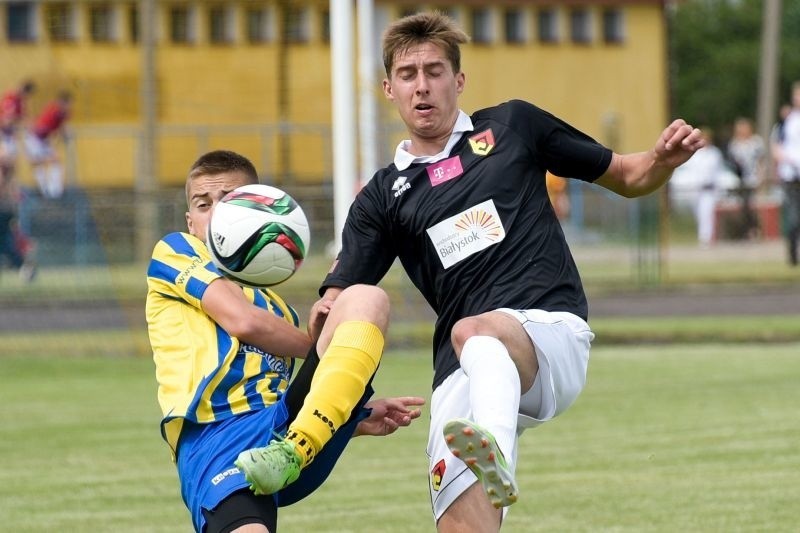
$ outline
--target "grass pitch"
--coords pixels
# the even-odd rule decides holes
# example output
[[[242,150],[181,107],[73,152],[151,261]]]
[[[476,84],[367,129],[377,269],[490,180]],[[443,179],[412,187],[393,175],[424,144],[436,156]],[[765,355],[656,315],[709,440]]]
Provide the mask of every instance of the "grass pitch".
[[[522,499],[510,509],[504,532],[568,531],[663,532],[686,531],[795,531],[799,517],[796,503],[800,498],[800,419],[796,416],[800,398],[800,343],[597,347],[593,352],[587,388],[573,407],[560,418],[522,436],[518,477]],[[189,518],[180,499],[177,480],[166,445],[160,440],[152,361],[144,358],[35,358],[0,357],[0,388],[4,403],[0,416],[0,513],[3,531],[170,532],[191,531]],[[434,532],[427,494],[425,449],[428,410],[419,422],[387,438],[356,438],[325,485],[307,500],[281,511],[281,532]],[[387,352],[376,382],[378,394],[418,394],[429,397],[431,365],[427,350],[408,352]]]

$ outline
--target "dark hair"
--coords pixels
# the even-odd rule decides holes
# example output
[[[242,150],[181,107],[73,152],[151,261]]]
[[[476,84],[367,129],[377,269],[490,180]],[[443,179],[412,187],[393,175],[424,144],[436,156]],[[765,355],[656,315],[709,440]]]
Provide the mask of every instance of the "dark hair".
[[[258,183],[258,174],[253,164],[245,157],[232,151],[224,150],[215,150],[204,154],[197,159],[190,168],[186,183],[186,191],[188,196],[188,187],[192,180],[200,176],[214,175],[231,172],[240,172],[244,174],[250,183]]]
[[[431,43],[442,48],[453,69],[454,73],[460,72],[460,45],[469,42],[469,37],[458,26],[453,19],[439,12],[430,12],[413,14],[398,20],[389,25],[383,35],[382,45],[383,51],[383,62],[387,76],[391,77],[392,66],[397,55],[405,52],[414,46],[425,43]]]
[[[24,80],[22,83],[20,88],[21,92],[27,95],[35,92],[36,86],[35,82],[31,80]]]

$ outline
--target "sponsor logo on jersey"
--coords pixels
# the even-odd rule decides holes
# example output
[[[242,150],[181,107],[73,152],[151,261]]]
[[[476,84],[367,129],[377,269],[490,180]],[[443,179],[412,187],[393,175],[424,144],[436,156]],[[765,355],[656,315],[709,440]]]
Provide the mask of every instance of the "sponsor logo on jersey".
[[[246,357],[247,354],[254,354],[262,357],[266,361],[270,371],[273,372],[282,378],[288,381],[290,377],[290,365],[287,358],[270,354],[255,346],[244,343],[241,343],[237,355],[239,357]]]
[[[436,464],[432,470],[431,469],[430,478],[431,486],[434,491],[438,491],[440,489],[442,480],[444,476],[446,469],[445,461],[443,459],[436,463]]]
[[[392,186],[392,190],[394,191],[394,197],[396,198],[400,196],[400,195],[411,187],[410,183],[407,183],[407,176],[399,176],[394,182]]]
[[[175,281],[175,285],[179,286],[187,284],[193,275],[193,271],[197,269],[197,267],[204,263],[204,260],[199,257],[194,257],[191,262],[189,266],[177,277]]]
[[[438,223],[426,231],[445,269],[454,265],[470,256],[502,241],[506,234],[493,200],[489,199]]]
[[[487,156],[496,143],[491,128],[468,138],[472,152],[476,155],[481,156]]]
[[[442,160],[427,167],[427,172],[432,186],[436,186],[456,178],[463,174],[463,169],[459,155]]]

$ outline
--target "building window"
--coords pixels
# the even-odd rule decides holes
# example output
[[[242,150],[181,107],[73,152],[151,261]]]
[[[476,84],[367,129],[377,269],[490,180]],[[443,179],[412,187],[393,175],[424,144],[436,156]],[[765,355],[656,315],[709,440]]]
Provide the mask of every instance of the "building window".
[[[320,37],[322,42],[326,43],[330,43],[331,36],[330,17],[330,9],[323,9],[320,16]]]
[[[543,9],[539,11],[537,20],[539,41],[543,43],[555,43],[559,41],[558,20],[558,12],[554,9]]]
[[[9,42],[31,42],[35,40],[35,21],[34,4],[30,3],[16,2],[12,2],[7,5],[6,14],[6,35]]]
[[[491,12],[488,8],[477,8],[472,10],[472,15],[471,19],[472,25],[471,27],[472,41],[478,44],[492,43]]]
[[[229,9],[225,6],[211,6],[208,12],[209,32],[209,39],[211,43],[218,44],[231,44],[234,40],[233,16]]]
[[[507,43],[517,44],[526,42],[526,37],[525,12],[519,9],[507,9],[504,14],[504,27],[505,39]]]
[[[128,24],[128,32],[129,38],[132,42],[136,43],[140,41],[140,18],[139,14],[138,3],[133,3],[128,6],[128,16],[127,20]]]
[[[624,23],[623,14],[620,9],[610,8],[603,11],[603,38],[606,43],[612,43],[616,44],[624,42]]]
[[[53,3],[45,4],[45,14],[46,26],[50,40],[54,42],[70,42],[75,40],[75,20],[73,6],[65,2],[57,2]]]
[[[115,24],[114,13],[110,4],[92,4],[89,8],[89,17],[90,33],[92,41],[97,42],[111,42],[116,40],[115,29]]]
[[[247,42],[253,44],[270,42],[272,39],[270,13],[265,7],[253,7],[246,10],[246,34]]]
[[[192,13],[188,6],[172,6],[169,11],[169,23],[170,39],[172,43],[182,44],[191,43],[194,39],[192,22]]]
[[[293,6],[285,10],[286,16],[285,24],[287,41],[291,43],[306,43],[310,40],[309,16],[308,9],[303,7]]]
[[[591,30],[591,18],[589,10],[584,8],[571,10],[570,17],[570,26],[571,38],[573,42],[583,44],[590,43],[592,39]]]

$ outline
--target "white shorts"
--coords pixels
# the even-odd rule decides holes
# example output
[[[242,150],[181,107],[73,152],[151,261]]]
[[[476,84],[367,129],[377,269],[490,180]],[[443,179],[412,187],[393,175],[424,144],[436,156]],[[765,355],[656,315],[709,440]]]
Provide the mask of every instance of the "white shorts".
[[[590,346],[594,336],[587,323],[577,316],[566,312],[550,312],[539,310],[524,310],[498,309],[519,319],[535,346],[539,369],[531,389],[522,394],[518,419],[517,437],[525,430],[547,421],[565,411],[576,399],[585,385]],[[458,496],[478,480],[461,460],[452,455],[443,438],[443,424],[454,418],[474,418],[469,403],[469,379],[460,367],[434,390],[431,401],[431,419],[427,449],[429,460],[429,487],[434,517],[437,521]],[[511,459],[506,457],[511,472],[515,471],[519,438],[516,439]]]
[[[24,138],[24,142],[27,154],[30,160],[35,163],[43,162],[54,157],[55,153],[52,147],[47,139],[42,139],[33,133],[27,132]]]

